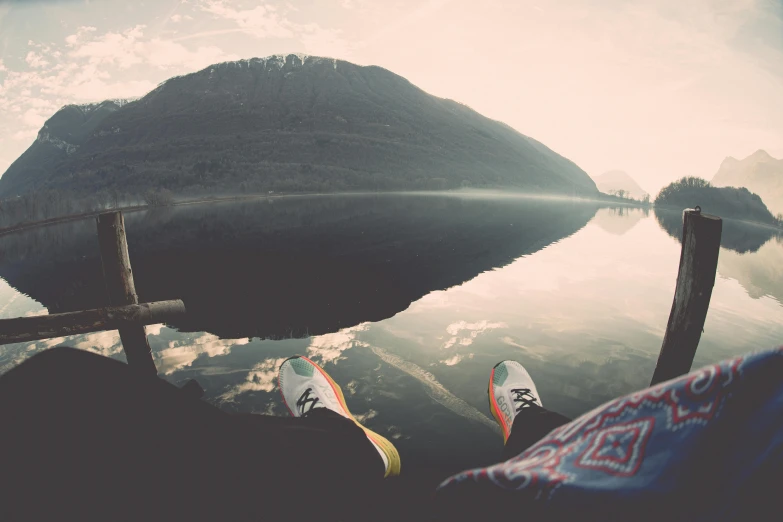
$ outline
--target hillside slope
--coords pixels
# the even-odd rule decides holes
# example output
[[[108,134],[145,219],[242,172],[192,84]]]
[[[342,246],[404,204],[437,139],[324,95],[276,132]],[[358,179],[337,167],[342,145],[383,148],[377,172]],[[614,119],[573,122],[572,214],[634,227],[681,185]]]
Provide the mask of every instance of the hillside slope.
[[[783,213],[783,159],[776,159],[763,150],[759,150],[746,158],[739,160],[728,156],[722,163],[718,171],[712,179],[712,184],[721,187],[729,186],[736,187],[744,187],[759,195],[767,206],[774,214]]]
[[[404,188],[511,187],[535,192],[575,195],[596,195],[595,183],[578,166],[539,143],[456,102],[431,96],[401,77],[377,66],[362,67],[343,61],[292,54],[218,64],[186,76],[172,78],[136,102],[111,107],[85,120],[72,106],[63,109],[47,122],[35,144],[0,177],[0,198],[43,189],[67,189],[79,192],[116,188],[135,194],[153,188],[165,188],[176,192],[212,193],[216,191],[397,189]],[[55,125],[70,116],[73,124]]]

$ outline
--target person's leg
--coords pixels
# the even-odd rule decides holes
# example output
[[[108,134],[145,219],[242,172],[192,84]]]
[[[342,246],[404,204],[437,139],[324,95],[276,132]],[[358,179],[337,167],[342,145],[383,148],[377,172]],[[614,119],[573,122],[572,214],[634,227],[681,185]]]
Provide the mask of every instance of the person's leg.
[[[504,436],[505,445],[502,458],[506,460],[524,451],[552,430],[569,422],[571,419],[557,413],[547,410],[543,407],[534,382],[523,366],[515,361],[503,361],[494,366],[490,375],[488,391],[491,413],[500,426]]]
[[[140,376],[123,363],[82,351],[62,348],[50,350],[28,360],[0,377],[0,445],[5,453],[0,471],[0,504],[7,520],[75,519],[82,520],[196,519],[222,520],[295,519],[316,515],[320,520],[347,518],[360,506],[364,494],[378,487],[385,472],[382,460],[360,426],[342,416],[318,411],[301,418],[281,418],[227,414],[162,380]]]
[[[572,420],[567,417],[534,404],[522,409],[516,413],[511,433],[503,448],[502,459],[506,460],[521,453],[540,440],[552,430],[568,423]]]
[[[401,466],[399,454],[393,444],[385,438],[361,425],[349,411],[341,388],[322,368],[308,358],[301,356],[295,356],[284,361],[279,370],[278,383],[285,404],[292,416],[297,417],[315,414],[317,409],[328,409],[351,421],[362,430],[383,461],[385,477],[399,475]]]

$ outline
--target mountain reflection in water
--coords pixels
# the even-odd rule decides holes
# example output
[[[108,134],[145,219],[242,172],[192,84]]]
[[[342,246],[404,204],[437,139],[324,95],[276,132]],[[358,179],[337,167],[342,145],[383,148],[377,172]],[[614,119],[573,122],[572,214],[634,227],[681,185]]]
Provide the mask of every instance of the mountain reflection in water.
[[[485,271],[504,266],[520,256],[530,254],[577,231],[593,217],[597,207],[587,202],[563,203],[531,199],[521,206],[517,201],[431,197],[368,196],[296,198],[174,208],[126,216],[127,235],[137,291],[142,302],[182,298],[188,310],[187,318],[171,324],[183,331],[207,331],[222,337],[283,338],[322,334],[368,321],[377,321],[393,316],[427,293],[460,284]],[[51,314],[106,305],[94,224],[88,222],[40,229],[2,239],[7,245],[0,263],[0,277],[47,307]]]

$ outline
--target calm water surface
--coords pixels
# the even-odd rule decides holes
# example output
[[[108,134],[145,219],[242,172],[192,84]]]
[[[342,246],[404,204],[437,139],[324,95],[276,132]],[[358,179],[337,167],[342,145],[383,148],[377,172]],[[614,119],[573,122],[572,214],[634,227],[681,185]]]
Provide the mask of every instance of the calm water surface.
[[[178,386],[194,378],[206,389],[206,399],[226,410],[286,415],[275,384],[276,368],[289,355],[305,354],[322,364],[345,390],[350,409],[370,427],[396,441],[407,469],[432,465],[454,470],[495,460],[503,443],[487,408],[487,379],[492,365],[503,359],[517,359],[530,370],[546,406],[572,417],[649,383],[672,303],[680,249],[676,234],[679,219],[635,210],[600,208],[592,204],[527,199],[441,196],[346,196],[266,200],[249,203],[192,206],[126,216],[131,259],[141,300],[184,298],[190,316],[179,324],[146,327],[160,375]],[[783,337],[783,244],[768,232],[737,225],[724,240],[709,314],[694,364],[703,365],[738,353],[781,345]],[[0,319],[105,305],[94,224],[87,220],[0,238]],[[69,345],[124,359],[116,331],[0,347],[0,373],[38,352],[57,345]]]

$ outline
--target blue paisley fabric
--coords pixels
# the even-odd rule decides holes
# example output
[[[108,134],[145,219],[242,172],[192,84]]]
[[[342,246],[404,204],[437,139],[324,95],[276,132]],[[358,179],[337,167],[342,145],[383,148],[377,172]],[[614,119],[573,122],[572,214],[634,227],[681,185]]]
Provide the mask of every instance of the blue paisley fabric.
[[[693,372],[685,376],[612,401],[555,430],[518,456],[497,465],[465,471],[449,478],[439,486],[437,497],[455,500],[484,499],[483,511],[535,513],[536,520],[562,519],[595,520],[717,520],[765,518],[783,520],[783,496],[776,498],[783,474],[783,347],[776,350],[734,358]]]

